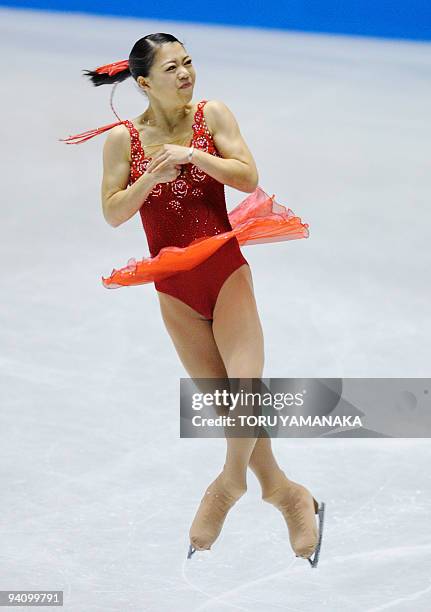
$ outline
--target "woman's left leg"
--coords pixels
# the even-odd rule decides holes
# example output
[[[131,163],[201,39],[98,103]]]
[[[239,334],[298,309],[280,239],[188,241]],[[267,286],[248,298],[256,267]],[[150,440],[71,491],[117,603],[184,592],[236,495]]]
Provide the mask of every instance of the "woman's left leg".
[[[288,526],[291,545],[297,556],[309,558],[317,546],[318,532],[314,517],[317,503],[307,489],[298,483],[289,480],[279,467],[272,453],[271,444],[269,438],[245,439],[228,438],[228,448],[225,470],[240,481],[245,478],[248,463],[258,477],[262,487],[262,498],[275,506],[282,512]],[[250,268],[245,265],[237,269],[228,279],[222,287],[214,312],[213,331],[215,340],[229,377],[240,378],[261,378],[264,360],[263,336],[254,296]]]
[[[214,337],[229,377],[248,378],[258,378],[262,376],[264,360],[264,339],[255,299],[251,271],[247,264],[239,268],[230,276],[222,287],[214,310],[213,331]],[[246,469],[248,465],[258,479],[262,489],[262,499],[268,495],[286,479],[284,473],[280,468],[272,452],[271,439],[262,427],[259,439],[228,438],[227,456],[225,470],[233,481],[237,481],[246,490]]]
[[[231,376],[256,377],[262,375],[264,359],[264,339],[255,301],[251,271],[248,266],[242,266],[237,272],[241,278],[232,285],[229,278],[219,295],[215,310],[217,318],[213,324],[213,332],[224,362],[230,362]],[[276,460],[272,450],[271,440],[264,429],[255,442],[250,456],[248,465],[258,479],[262,490],[262,498],[270,493],[283,479],[283,473]],[[236,474],[244,474],[244,469],[240,462],[229,461],[228,463]],[[249,339],[242,346],[237,334],[242,327]],[[235,310],[240,316],[231,317],[231,332],[226,325],[229,310]],[[228,445],[228,453],[235,457],[235,447]],[[242,357],[242,350],[248,354],[248,358]],[[240,347],[235,349],[235,338]],[[249,337],[254,335],[254,340]]]
[[[285,477],[284,473],[279,466],[273,453],[272,448],[271,439],[264,428],[261,428],[260,436],[257,440],[250,458],[249,466],[257,478],[260,484],[262,492],[262,499],[270,495],[279,485],[285,481]]]

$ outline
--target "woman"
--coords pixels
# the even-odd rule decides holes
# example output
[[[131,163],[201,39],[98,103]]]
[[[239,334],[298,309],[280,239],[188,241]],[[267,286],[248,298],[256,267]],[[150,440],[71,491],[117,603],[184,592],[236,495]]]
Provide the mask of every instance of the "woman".
[[[225,104],[217,100],[192,102],[196,74],[192,59],[182,43],[169,33],[149,34],[136,42],[127,60],[86,72],[94,84],[116,83],[132,75],[141,91],[148,97],[148,108],[132,121],[123,121],[67,139],[87,138],[112,128],[104,145],[102,195],[104,218],[115,228],[140,211],[152,258],[155,262],[161,252],[183,249],[186,256],[193,240],[200,238],[199,248],[205,249],[215,235],[228,238],[212,252],[200,257],[200,263],[192,267],[171,269],[169,276],[154,277],[162,318],[182,363],[191,378],[260,378],[263,372],[264,356],[264,341],[255,299],[250,268],[240,249],[237,238],[233,236],[224,198],[224,185],[252,194],[258,186],[258,174],[255,162],[240,132],[236,119]],[[227,439],[227,452],[223,470],[209,486],[201,502],[191,527],[189,557],[197,550],[209,549],[218,536],[229,510],[247,490],[246,475],[248,465],[257,476],[262,488],[262,498],[279,509],[287,522],[291,544],[296,554],[317,564],[318,549],[313,562],[310,558],[320,542],[315,520],[318,505],[306,488],[288,479],[278,465],[272,452],[270,437]]]

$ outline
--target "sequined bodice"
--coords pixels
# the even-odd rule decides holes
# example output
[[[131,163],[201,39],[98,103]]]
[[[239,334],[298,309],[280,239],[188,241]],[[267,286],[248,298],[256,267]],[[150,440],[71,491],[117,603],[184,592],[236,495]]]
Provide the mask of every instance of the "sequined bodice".
[[[157,183],[140,208],[140,213],[152,258],[165,246],[173,246],[184,247],[197,238],[232,230],[227,213],[224,189],[224,185],[205,173],[192,163],[182,165],[181,173],[176,180],[166,183]],[[192,127],[193,133],[190,144],[212,155],[220,157],[205,121],[203,110],[206,100],[202,100],[197,106]],[[133,184],[145,171],[151,159],[145,157],[138,131],[130,121],[126,119],[125,124],[129,130],[131,138],[131,161],[129,186]]]

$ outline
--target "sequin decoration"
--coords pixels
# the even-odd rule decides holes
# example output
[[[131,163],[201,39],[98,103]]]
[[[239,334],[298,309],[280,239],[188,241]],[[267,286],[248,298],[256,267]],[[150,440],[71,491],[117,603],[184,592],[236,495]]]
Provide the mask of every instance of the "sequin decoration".
[[[174,181],[156,184],[143,203],[139,210],[152,258],[165,246],[186,246],[195,239],[231,230],[225,202],[224,186],[192,163],[182,164],[182,171]],[[198,103],[194,118],[191,142],[196,148],[215,156],[220,156],[206,124],[203,109],[206,99]],[[133,184],[146,170],[152,158],[146,158],[138,131],[128,119],[124,124],[129,128],[131,143],[131,157],[129,186]]]
[[[130,120],[125,120],[124,123],[129,130],[131,141],[131,154],[130,175],[128,185],[132,184],[145,172],[148,165],[152,158],[146,158],[138,131]],[[220,157],[206,123],[203,111],[203,107],[207,100],[203,100],[198,104],[192,127],[193,133],[191,142],[195,147],[215,156]],[[199,169],[193,164],[182,165],[182,172],[176,180],[171,182],[171,185],[175,185],[178,181],[182,181],[190,177],[193,182],[200,182],[205,180],[214,181],[214,179]],[[160,183],[151,192],[151,197],[157,197],[161,196],[165,183]],[[183,194],[184,186],[173,188],[173,192],[178,196]]]
[[[161,195],[163,191],[165,183],[159,183],[155,185],[150,193],[150,196],[148,197],[157,197]]]
[[[179,201],[174,199],[174,200],[169,201],[167,205],[166,204],[166,209],[169,211],[174,211],[174,212],[183,216],[183,209],[182,205]]]
[[[185,197],[189,188],[189,186],[187,182],[183,179],[177,179],[171,183],[171,189],[174,194],[179,197]]]
[[[200,149],[205,150],[203,151],[208,152],[209,144],[206,136],[198,136],[195,140],[195,146]]]
[[[194,181],[199,182],[203,181],[208,175],[203,171],[198,168],[197,168],[194,164],[190,170],[190,174],[192,177]]]

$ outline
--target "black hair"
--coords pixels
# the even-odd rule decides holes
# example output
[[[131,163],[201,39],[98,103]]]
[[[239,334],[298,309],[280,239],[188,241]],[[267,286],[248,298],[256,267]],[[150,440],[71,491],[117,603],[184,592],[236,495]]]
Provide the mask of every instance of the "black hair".
[[[184,46],[182,42],[172,35],[167,33],[156,33],[149,34],[139,40],[134,44],[129,56],[128,62],[129,67],[113,75],[105,73],[100,74],[94,70],[84,70],[84,75],[89,77],[94,86],[98,86],[106,84],[113,84],[121,82],[131,76],[136,80],[140,76],[147,77],[153,64],[157,48],[166,43],[177,42]]]

